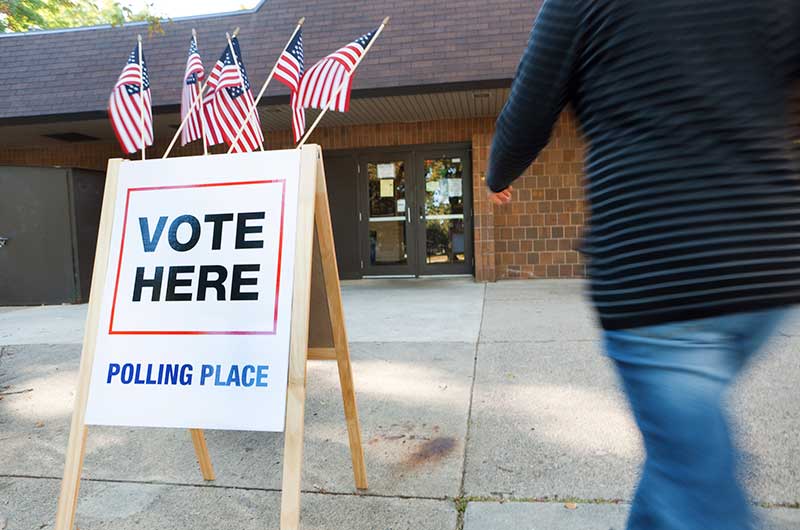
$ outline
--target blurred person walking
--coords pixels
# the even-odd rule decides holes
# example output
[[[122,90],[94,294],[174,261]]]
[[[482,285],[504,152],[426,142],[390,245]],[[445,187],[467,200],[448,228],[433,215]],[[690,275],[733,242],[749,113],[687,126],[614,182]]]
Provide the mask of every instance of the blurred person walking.
[[[512,183],[536,158],[548,142],[554,124],[567,102],[572,104],[588,144],[585,190],[591,217],[584,236],[592,298],[604,333],[605,350],[615,363],[644,440],[647,456],[629,518],[628,530],[746,530],[752,528],[750,504],[737,478],[737,456],[724,409],[725,394],[735,377],[766,342],[791,305],[800,302],[800,164],[791,115],[791,98],[800,92],[800,3],[796,0],[545,0],[518,70],[509,99],[497,122],[486,180],[491,201],[501,205],[513,200]]]

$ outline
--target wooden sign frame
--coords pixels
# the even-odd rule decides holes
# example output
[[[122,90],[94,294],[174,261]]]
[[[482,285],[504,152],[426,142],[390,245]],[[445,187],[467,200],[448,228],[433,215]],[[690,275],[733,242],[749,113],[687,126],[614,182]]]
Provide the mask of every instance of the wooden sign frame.
[[[299,530],[307,364],[307,360],[333,360],[337,361],[356,489],[368,489],[366,470],[347,339],[321,147],[317,145],[304,145],[301,150],[292,314],[287,393],[280,526],[281,530]],[[88,431],[85,417],[109,252],[120,165],[125,162],[121,159],[111,159],[109,163],[103,200],[86,326],[81,357],[75,402],[55,523],[55,530],[73,530]],[[189,429],[203,479],[214,480],[215,475],[202,429]]]

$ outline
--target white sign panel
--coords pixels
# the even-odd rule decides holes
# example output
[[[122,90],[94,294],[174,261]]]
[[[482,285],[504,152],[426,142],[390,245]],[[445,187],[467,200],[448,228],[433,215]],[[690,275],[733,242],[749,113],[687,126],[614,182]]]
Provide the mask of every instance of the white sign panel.
[[[280,431],[284,428],[300,160],[299,151],[292,150],[121,163],[109,258],[102,302],[86,420],[87,424]]]

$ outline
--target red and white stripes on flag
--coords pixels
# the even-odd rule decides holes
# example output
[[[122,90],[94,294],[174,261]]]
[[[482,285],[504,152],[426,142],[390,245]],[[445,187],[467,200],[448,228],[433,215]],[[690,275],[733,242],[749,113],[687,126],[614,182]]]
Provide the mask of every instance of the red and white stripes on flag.
[[[304,69],[304,55],[302,35],[302,29],[298,29],[295,35],[282,53],[276,65],[274,77],[280,82],[287,86],[291,91],[292,127],[296,144],[303,136],[305,129],[305,112],[303,106],[297,104],[297,94]]]
[[[376,33],[377,29],[362,36],[319,61],[304,74],[301,80],[297,96],[297,104],[305,108],[323,109],[330,105],[330,109],[345,112],[349,109],[349,102],[354,70],[359,59],[364,53],[366,48]],[[332,96],[341,85],[345,86],[338,93],[331,103]]]
[[[153,144],[152,110],[149,79],[143,53],[140,61],[138,44],[131,53],[128,60],[119,77],[110,97],[108,111],[112,126],[119,142],[124,152],[130,154],[139,150],[144,146],[149,146]],[[144,120],[141,119],[144,111]]]
[[[292,113],[292,127],[294,138],[294,142],[298,143],[302,138],[305,133],[306,122],[305,117],[305,108],[299,103],[298,92],[293,92],[291,96],[290,106]]]
[[[245,124],[241,135],[232,152],[244,152],[259,149],[264,139],[261,129],[258,113],[254,112],[248,121],[249,110],[255,105],[237,37],[233,37],[211,72],[207,83],[208,89],[203,101],[205,119],[207,131],[207,139],[210,146],[225,142],[230,147],[240,128]]]
[[[191,142],[202,138],[203,134],[202,129],[202,122],[201,115],[202,109],[200,104],[195,104],[196,99],[200,97],[201,83],[204,76],[204,70],[194,36],[192,36],[190,44],[183,86],[181,105],[181,120],[186,119],[187,114],[191,113],[181,133],[181,146]]]

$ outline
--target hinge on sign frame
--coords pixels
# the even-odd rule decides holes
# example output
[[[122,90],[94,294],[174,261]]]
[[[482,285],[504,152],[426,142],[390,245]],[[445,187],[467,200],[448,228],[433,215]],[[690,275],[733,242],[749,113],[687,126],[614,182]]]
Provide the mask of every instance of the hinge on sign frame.
[[[359,222],[363,221],[362,220],[362,212],[359,212],[358,214],[359,218]]]
[[[363,260],[360,260],[360,265],[361,269],[364,269],[364,264]]]
[[[360,172],[361,167],[359,163],[357,166],[357,173],[360,174],[361,170]]]

